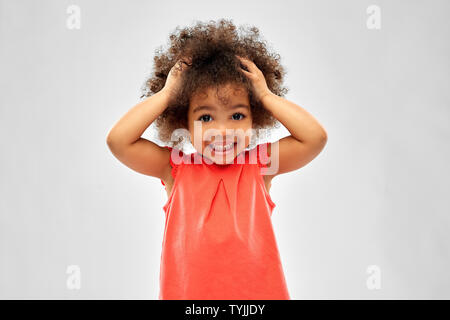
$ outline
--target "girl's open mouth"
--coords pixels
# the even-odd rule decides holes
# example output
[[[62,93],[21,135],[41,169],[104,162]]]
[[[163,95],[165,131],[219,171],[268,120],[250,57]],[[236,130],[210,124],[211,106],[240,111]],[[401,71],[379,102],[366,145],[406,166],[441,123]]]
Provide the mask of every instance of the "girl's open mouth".
[[[212,144],[208,145],[208,148],[210,148],[213,154],[218,156],[225,155],[229,154],[233,152],[237,144],[237,142],[233,142],[235,143],[230,143],[226,145],[220,144]]]

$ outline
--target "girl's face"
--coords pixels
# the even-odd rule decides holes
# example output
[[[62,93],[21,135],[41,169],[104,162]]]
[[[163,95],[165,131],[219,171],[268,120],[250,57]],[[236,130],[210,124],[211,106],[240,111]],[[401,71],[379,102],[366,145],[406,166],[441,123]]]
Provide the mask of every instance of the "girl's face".
[[[252,133],[252,119],[248,94],[245,88],[233,84],[229,84],[219,88],[216,94],[216,88],[210,88],[204,93],[199,93],[193,96],[189,104],[188,119],[188,123],[191,140],[195,149],[204,156],[219,164],[225,164],[233,162],[234,158],[249,145]]]

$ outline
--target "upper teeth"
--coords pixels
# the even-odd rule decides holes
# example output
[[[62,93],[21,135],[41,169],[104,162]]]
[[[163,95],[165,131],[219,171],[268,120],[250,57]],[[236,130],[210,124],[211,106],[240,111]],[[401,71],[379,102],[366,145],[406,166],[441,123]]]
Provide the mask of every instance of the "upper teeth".
[[[229,144],[224,146],[221,144],[212,144],[210,145],[211,147],[212,148],[219,151],[228,150],[233,147],[234,143],[235,142],[233,142]]]

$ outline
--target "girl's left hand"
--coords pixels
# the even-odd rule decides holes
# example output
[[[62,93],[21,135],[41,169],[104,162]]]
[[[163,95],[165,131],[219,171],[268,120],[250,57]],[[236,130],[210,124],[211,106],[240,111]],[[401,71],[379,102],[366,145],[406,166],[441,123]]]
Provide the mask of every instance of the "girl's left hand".
[[[256,97],[259,101],[262,101],[262,98],[269,94],[273,94],[268,87],[263,73],[254,63],[254,62],[250,60],[240,56],[236,55],[236,56],[241,62],[249,71],[239,68],[250,80],[253,86]]]

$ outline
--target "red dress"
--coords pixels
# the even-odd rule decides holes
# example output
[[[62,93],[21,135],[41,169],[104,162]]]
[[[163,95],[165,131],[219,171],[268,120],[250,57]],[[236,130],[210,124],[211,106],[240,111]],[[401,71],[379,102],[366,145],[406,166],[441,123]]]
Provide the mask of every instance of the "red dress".
[[[208,164],[200,153],[184,154],[181,150],[167,147],[172,153],[170,160],[172,166],[173,186],[167,202],[163,207],[165,214],[165,225],[161,256],[159,299],[170,300],[211,300],[215,299],[234,300],[290,300],[271,220],[272,211],[275,205],[266,189],[260,168],[264,166],[259,157],[259,147],[241,152],[231,165]],[[245,157],[244,163],[236,162],[239,157]]]

